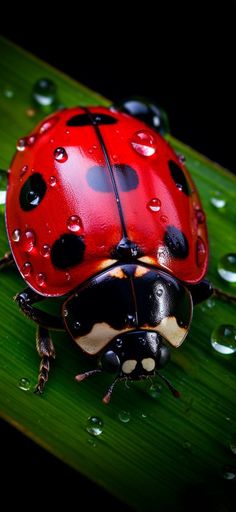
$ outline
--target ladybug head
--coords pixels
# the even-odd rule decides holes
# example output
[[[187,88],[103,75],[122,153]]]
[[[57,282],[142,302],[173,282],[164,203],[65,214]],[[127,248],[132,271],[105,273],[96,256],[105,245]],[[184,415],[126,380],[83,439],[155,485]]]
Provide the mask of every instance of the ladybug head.
[[[75,378],[79,381],[83,380],[94,373],[107,372],[115,375],[115,379],[103,399],[104,404],[109,403],[113,389],[116,383],[123,380],[138,380],[157,375],[163,379],[176,398],[178,393],[169,381],[157,371],[164,367],[168,362],[170,358],[170,350],[162,341],[162,337],[156,332],[145,330],[134,330],[122,334],[114,339],[109,345],[108,349],[103,352],[100,358],[99,369],[79,375]]]

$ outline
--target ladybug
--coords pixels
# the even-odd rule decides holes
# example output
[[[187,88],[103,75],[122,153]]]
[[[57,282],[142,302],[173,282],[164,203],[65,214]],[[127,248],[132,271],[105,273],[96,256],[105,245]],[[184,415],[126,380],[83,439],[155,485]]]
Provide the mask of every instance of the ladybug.
[[[208,261],[208,244],[205,217],[197,190],[183,162],[162,136],[163,116],[155,105],[134,99],[115,107],[80,107],[65,109],[43,120],[30,135],[18,141],[16,154],[10,166],[6,205],[6,226],[11,252],[1,260],[1,266],[14,261],[28,286],[14,297],[23,313],[37,324],[36,347],[41,360],[36,392],[42,393],[48,377],[50,361],[56,356],[49,330],[54,329],[65,329],[86,355],[99,358],[98,368],[76,376],[79,382],[96,373],[106,371],[114,374],[115,378],[102,401],[108,404],[115,382],[125,379],[139,380],[157,374],[164,380],[174,395],[178,393],[167,378],[158,371],[166,365],[170,357],[169,345],[177,348],[182,344],[189,331],[194,305],[209,297],[214,289],[205,278]],[[55,299],[63,296],[61,316],[55,316],[38,309],[34,304],[49,298]]]

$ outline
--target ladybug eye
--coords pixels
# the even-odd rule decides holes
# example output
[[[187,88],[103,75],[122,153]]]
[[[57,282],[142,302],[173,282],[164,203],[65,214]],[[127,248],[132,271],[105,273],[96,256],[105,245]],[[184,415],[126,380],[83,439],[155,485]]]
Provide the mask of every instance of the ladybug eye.
[[[108,351],[104,354],[103,355],[101,361],[102,368],[106,371],[110,373],[115,373],[119,370],[120,364],[120,360],[118,356],[115,352],[111,351]]]

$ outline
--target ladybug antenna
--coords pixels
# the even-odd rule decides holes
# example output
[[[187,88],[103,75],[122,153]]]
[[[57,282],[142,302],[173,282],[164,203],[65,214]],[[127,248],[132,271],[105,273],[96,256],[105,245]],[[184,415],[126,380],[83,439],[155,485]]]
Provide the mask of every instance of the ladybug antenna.
[[[165,383],[175,398],[179,398],[180,397],[180,393],[172,384],[167,378],[158,372],[155,373],[165,382]]]
[[[102,370],[100,369],[97,369],[89,371],[76,375],[75,380],[78,382],[80,382],[88,378],[89,377],[98,373],[101,373]]]
[[[116,378],[113,382],[108,389],[106,394],[105,395],[102,400],[104,404],[106,404],[107,405],[110,401],[113,390],[116,384],[119,380],[122,380],[118,377],[116,377]]]

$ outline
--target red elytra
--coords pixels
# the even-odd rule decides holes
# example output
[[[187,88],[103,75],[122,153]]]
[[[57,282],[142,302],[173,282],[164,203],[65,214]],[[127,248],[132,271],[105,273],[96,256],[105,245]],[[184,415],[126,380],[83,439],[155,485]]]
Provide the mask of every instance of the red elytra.
[[[167,271],[183,282],[197,284],[205,276],[208,260],[208,247],[206,226],[200,200],[194,184],[184,165],[164,138],[142,122],[126,114],[112,111],[104,107],[93,107],[89,109],[78,108],[66,109],[42,121],[20,146],[10,166],[6,208],[6,223],[10,245],[18,268],[26,282],[38,293],[45,296],[61,296],[71,291],[87,279],[115,263],[117,259],[114,250],[124,235],[121,219],[121,211],[128,239],[136,244],[140,251],[138,257],[140,261]],[[52,255],[66,247],[68,240],[70,254],[67,261],[59,265]],[[81,241],[81,258],[73,258],[73,239]],[[93,116],[100,116],[96,128],[93,123]]]

